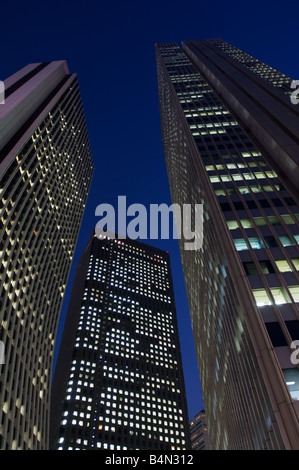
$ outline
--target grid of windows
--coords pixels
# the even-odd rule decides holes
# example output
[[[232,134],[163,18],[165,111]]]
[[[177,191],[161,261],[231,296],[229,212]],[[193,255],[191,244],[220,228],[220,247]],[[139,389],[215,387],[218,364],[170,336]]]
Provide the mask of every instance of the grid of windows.
[[[245,347],[248,335],[234,285],[229,295],[226,291],[231,281],[227,261],[222,251],[220,239],[212,219],[218,219],[220,212],[228,230],[226,236],[231,238],[248,283],[251,295],[266,325],[270,321],[282,324],[289,319],[298,323],[299,316],[297,291],[299,283],[297,264],[299,233],[299,208],[281,182],[277,174],[269,164],[266,155],[262,154],[251,141],[231,113],[184,53],[176,44],[171,43],[157,46],[157,60],[162,127],[162,136],[173,203],[203,203],[205,208],[204,225],[204,243],[202,253],[194,253],[193,259],[181,251],[190,308],[206,408],[209,412],[209,418],[224,413],[225,393],[221,388],[219,377],[223,377],[223,387],[227,380],[233,356],[239,355],[230,351],[229,343],[234,342],[238,352]],[[211,421],[211,430],[215,448],[229,446],[227,431],[223,428],[221,437],[217,435],[219,420]],[[221,340],[226,309],[238,309],[238,315],[231,314],[226,320],[232,331],[236,330],[235,338]],[[236,440],[233,445],[242,447],[248,437],[246,445],[256,447],[264,445],[261,435],[253,445],[249,434],[242,443],[243,429],[241,434],[229,437]],[[298,334],[294,331],[292,337],[286,327],[282,333],[285,339],[284,345],[289,345]],[[270,416],[271,405],[265,389],[259,392],[258,399],[265,398]],[[247,370],[244,383],[251,383],[250,368],[243,364]],[[212,347],[217,351],[216,358],[212,360],[209,352]],[[267,329],[273,346],[277,347],[272,332]],[[236,305],[229,306],[228,298],[235,299]],[[253,429],[259,430],[261,425],[252,424]],[[220,300],[215,296],[215,292],[221,293]],[[217,201],[217,209],[210,199]],[[230,422],[231,417],[227,417],[223,422]],[[176,58],[175,63],[170,60],[172,56]],[[278,445],[274,440],[270,445]],[[239,361],[238,370],[242,368]],[[215,382],[213,370],[217,378]]]
[[[204,409],[194,417],[190,423],[190,434],[191,446],[192,450],[210,450],[211,448],[208,433],[208,428],[206,416]]]
[[[284,91],[284,93],[289,94],[291,93],[290,88],[291,79],[282,73],[276,70],[272,67],[262,62],[250,55],[226,42],[220,39],[214,39],[207,41],[215,47],[220,49],[224,53],[239,62],[253,73],[266,80],[274,86]]]
[[[72,362],[65,395],[64,408],[55,445],[57,449],[113,449],[118,450],[141,449],[187,449],[187,417],[179,342],[168,254],[136,241],[93,237],[88,254],[87,270],[85,274],[85,285],[82,297],[78,302],[79,314],[72,357]]]
[[[57,91],[56,102],[47,112],[43,109],[38,125],[25,143],[22,135],[18,153],[10,159],[0,177],[0,268],[2,279],[0,290],[0,311],[1,337],[5,345],[5,364],[0,366],[0,401],[2,405],[0,411],[0,447],[4,449],[44,449],[48,447],[49,395],[54,343],[59,314],[76,241],[93,172],[93,166],[87,137],[77,78],[69,75]]]

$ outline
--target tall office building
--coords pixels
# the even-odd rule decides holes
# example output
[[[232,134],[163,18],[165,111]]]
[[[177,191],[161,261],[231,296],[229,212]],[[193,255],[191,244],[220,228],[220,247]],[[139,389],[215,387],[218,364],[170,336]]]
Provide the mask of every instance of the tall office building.
[[[5,81],[5,103],[0,105],[0,189],[1,193],[0,264],[1,275],[0,296],[0,338],[4,345],[5,363],[0,366],[0,449],[44,449],[48,448],[51,368],[57,324],[77,238],[93,172],[93,165],[76,74],[70,74],[64,61],[28,65]]]
[[[217,449],[299,449],[299,372],[292,341],[299,339],[299,293],[298,270],[299,265],[298,190],[299,175],[298,106],[292,104],[290,98],[290,78],[220,39],[183,42],[182,48],[173,42],[156,46],[162,137],[173,204],[203,204],[203,247],[196,251],[184,251],[183,240],[179,240],[193,331],[212,448]]]
[[[211,450],[210,442],[208,432],[207,418],[204,410],[200,411],[202,412],[197,413],[195,417],[190,421],[190,444],[192,450]]]
[[[51,411],[51,448],[66,450],[94,449],[133,450],[188,449],[189,428],[176,315],[169,257],[168,253],[134,240],[91,236],[78,265],[65,324],[54,377]]]

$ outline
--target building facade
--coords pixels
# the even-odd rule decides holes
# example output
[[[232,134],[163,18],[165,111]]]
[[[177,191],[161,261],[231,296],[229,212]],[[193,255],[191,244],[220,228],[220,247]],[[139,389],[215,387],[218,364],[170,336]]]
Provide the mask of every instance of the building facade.
[[[189,441],[188,420],[180,349],[171,273],[169,254],[165,252],[135,240],[111,238],[99,235],[91,237],[78,264],[54,376],[51,415],[51,448],[65,450],[97,449],[102,450],[131,450],[186,449]]]
[[[48,448],[49,426],[50,384],[56,328],[78,234],[93,173],[93,165],[76,74],[70,74],[65,61],[29,65],[5,80],[5,103],[0,105],[0,189],[1,193],[0,264],[1,275],[0,296],[0,338],[4,347],[4,364],[0,365],[0,449],[44,449]]]
[[[220,39],[212,40],[187,41],[180,47],[175,43],[156,45],[162,137],[173,204],[203,204],[203,247],[196,251],[186,251],[179,240],[193,331],[212,449],[299,449],[299,380],[298,361],[294,360],[294,341],[299,339],[298,217],[299,145],[298,137],[299,111],[290,101],[291,79]]]
[[[200,411],[190,422],[190,442],[192,450],[211,450],[210,442],[208,432],[208,428],[206,415],[204,410]]]

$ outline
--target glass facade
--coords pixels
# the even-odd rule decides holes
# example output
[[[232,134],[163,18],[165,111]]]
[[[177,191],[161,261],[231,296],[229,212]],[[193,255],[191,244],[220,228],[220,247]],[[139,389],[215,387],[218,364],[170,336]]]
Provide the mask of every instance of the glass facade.
[[[76,325],[71,338],[67,322],[57,365],[57,377],[55,371],[52,411],[59,418],[53,418],[53,447],[60,450],[101,449],[115,450],[162,449],[186,450],[188,443],[188,421],[178,333],[169,258],[167,253],[136,241],[92,237],[79,265],[72,295],[76,300],[71,301],[68,314],[69,322]],[[62,411],[57,408],[57,393],[62,395]],[[64,390],[60,385],[62,376],[67,381]],[[69,362],[65,366],[65,350],[68,350]],[[60,372],[64,367],[71,367],[68,371]]]
[[[221,80],[213,67],[217,66],[217,57],[211,65],[204,47],[202,53],[200,41],[184,43],[183,50],[174,43],[157,45],[157,57],[162,136],[173,203],[204,203],[204,242],[202,251],[186,253],[181,244],[181,252],[194,335],[212,446],[216,448],[234,449],[299,448],[299,435],[291,431],[292,426],[298,430],[298,383],[296,366],[290,362],[292,340],[299,340],[298,277],[299,208],[297,195],[278,174],[280,168],[271,164],[267,153],[250,136],[237,113],[232,111],[220,94]],[[270,86],[289,83],[290,80],[255,60],[254,72]],[[249,67],[249,58],[220,40],[206,41],[211,49],[221,50],[221,61],[224,54]],[[279,407],[274,391],[279,389],[280,398],[290,410],[281,421],[275,417],[275,410]],[[210,69],[220,81],[217,90],[209,82]],[[288,373],[291,368],[295,378],[288,380]],[[270,374],[276,378],[269,384]]]
[[[66,74],[66,63],[54,63],[33,66],[30,73],[19,72],[17,78],[7,90],[6,104],[1,107],[0,132],[6,144],[1,147],[0,204],[0,266],[1,274],[0,297],[0,331],[5,350],[5,364],[0,365],[0,447],[7,450],[32,449],[47,449],[48,438],[51,372],[57,324],[77,238],[93,172],[93,166],[76,75]],[[6,106],[10,107],[11,113],[18,112],[10,127],[5,125]],[[54,90],[41,93],[40,88],[50,79]],[[12,129],[20,116],[23,120],[19,128]],[[15,96],[16,91],[22,91],[21,95]],[[33,105],[32,114],[27,111]],[[31,82],[33,77],[35,81],[35,88]],[[27,97],[31,103],[26,104]]]

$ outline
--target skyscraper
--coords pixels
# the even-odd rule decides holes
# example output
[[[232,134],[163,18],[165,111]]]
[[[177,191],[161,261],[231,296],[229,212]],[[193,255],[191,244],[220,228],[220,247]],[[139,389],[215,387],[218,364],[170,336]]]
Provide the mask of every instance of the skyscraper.
[[[28,65],[5,81],[5,103],[0,105],[0,163],[1,207],[0,254],[1,283],[0,287],[1,323],[0,338],[4,345],[5,364],[0,365],[0,449],[46,449],[48,445],[51,368],[57,324],[74,251],[93,173],[93,165],[76,74],[69,74],[66,61],[54,62]]]
[[[135,240],[92,236],[78,264],[54,376],[51,412],[51,448],[65,450],[88,449],[129,450],[186,449],[188,445],[188,420],[182,367],[169,255],[165,252]]]
[[[220,39],[183,42],[182,48],[175,43],[156,45],[162,137],[173,204],[203,204],[203,245],[200,250],[188,252],[179,241],[192,325],[212,448],[217,449],[299,449],[299,380],[298,361],[294,359],[294,341],[299,339],[298,219],[299,145],[298,139],[299,119],[298,109],[290,102],[291,79],[267,65]]]
[[[190,421],[190,441],[192,450],[211,450],[208,432],[208,428],[206,416],[204,409],[201,412],[197,413],[195,417]]]

